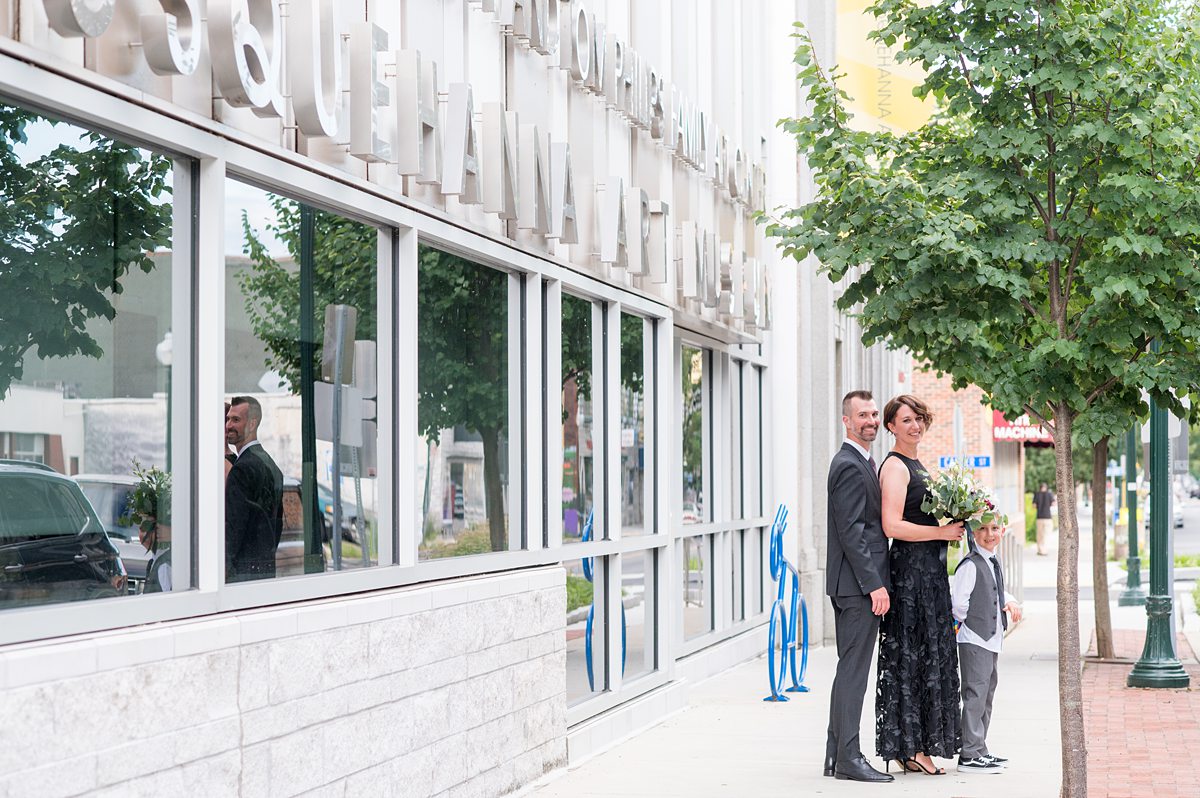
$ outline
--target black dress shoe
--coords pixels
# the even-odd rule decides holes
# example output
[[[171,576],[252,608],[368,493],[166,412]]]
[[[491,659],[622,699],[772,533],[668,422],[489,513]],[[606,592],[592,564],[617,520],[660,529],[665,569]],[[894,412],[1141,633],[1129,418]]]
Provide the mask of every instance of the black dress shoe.
[[[827,777],[831,777],[835,776],[835,769],[836,761],[834,756],[826,756],[824,764],[823,776]]]
[[[865,758],[861,756],[855,759],[847,761],[839,761],[835,766],[835,778],[839,780],[849,780],[865,782],[894,782],[894,777],[889,774],[879,772],[870,765]]]

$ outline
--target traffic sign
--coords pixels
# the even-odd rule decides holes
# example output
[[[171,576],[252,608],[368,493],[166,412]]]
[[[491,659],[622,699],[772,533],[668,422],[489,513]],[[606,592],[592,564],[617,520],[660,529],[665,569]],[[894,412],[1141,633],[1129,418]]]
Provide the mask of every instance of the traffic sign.
[[[991,456],[965,456],[960,458],[955,456],[941,456],[939,459],[939,468],[943,469],[949,466],[952,462],[961,461],[964,466],[972,468],[986,468],[991,467]]]

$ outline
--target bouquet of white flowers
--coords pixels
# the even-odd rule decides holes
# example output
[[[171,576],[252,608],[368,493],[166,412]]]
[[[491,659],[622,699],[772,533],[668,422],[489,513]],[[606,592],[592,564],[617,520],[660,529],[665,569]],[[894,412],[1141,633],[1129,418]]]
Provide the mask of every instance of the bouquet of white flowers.
[[[966,467],[960,461],[954,460],[934,477],[925,476],[929,493],[922,502],[921,510],[936,517],[965,523],[975,527],[996,521],[1000,516],[986,489],[980,485],[973,470]]]

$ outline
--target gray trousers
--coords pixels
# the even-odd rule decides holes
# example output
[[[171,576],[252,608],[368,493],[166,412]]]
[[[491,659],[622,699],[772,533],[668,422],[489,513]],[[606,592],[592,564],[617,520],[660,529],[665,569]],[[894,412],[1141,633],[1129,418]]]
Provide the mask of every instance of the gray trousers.
[[[859,739],[862,711],[869,674],[879,628],[879,617],[871,613],[871,599],[867,596],[832,596],[831,600],[834,610],[838,661],[834,680],[830,695],[830,718],[828,730],[826,757],[839,762],[847,762],[862,756]]]
[[[998,680],[998,654],[971,643],[963,643],[958,646],[961,675],[962,709],[961,727],[962,735],[961,758],[966,759],[989,755],[986,739],[991,717],[993,699]]]

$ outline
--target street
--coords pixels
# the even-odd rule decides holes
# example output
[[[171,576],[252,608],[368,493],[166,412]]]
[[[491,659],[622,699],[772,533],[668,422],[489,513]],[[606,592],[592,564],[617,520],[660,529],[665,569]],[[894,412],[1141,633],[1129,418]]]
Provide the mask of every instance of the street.
[[[1200,555],[1200,500],[1187,498],[1181,501],[1177,499],[1177,505],[1182,508],[1184,524],[1182,528],[1174,528],[1174,551],[1176,555],[1186,554],[1193,555]]]

